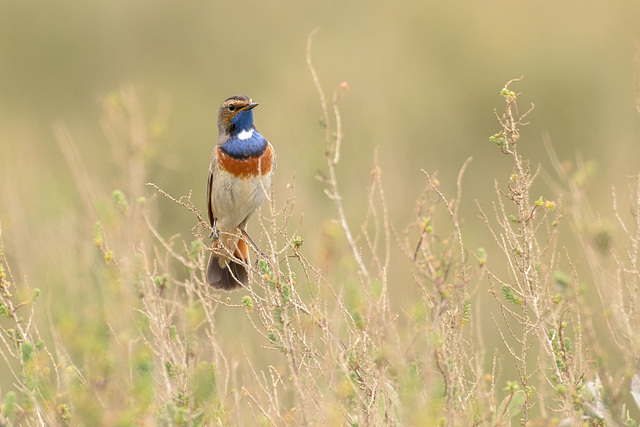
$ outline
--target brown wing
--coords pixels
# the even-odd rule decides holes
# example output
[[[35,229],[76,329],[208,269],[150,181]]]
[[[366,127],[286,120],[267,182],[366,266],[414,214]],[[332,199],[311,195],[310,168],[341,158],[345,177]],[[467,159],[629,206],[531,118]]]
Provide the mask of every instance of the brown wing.
[[[211,226],[215,226],[215,219],[213,215],[212,208],[212,195],[211,193],[212,189],[213,173],[210,167],[207,184],[207,212],[209,221]]]

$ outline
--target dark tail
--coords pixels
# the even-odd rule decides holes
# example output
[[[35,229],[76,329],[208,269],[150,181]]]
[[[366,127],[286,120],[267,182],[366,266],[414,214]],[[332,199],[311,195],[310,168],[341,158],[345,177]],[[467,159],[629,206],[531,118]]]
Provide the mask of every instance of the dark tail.
[[[227,291],[235,290],[248,285],[249,279],[248,269],[245,263],[236,261],[231,259],[222,263],[225,266],[221,266],[220,258],[212,253],[207,269],[207,278],[210,286]],[[235,253],[237,259],[244,261],[248,260],[248,248],[245,241],[241,240],[238,243],[238,248]]]

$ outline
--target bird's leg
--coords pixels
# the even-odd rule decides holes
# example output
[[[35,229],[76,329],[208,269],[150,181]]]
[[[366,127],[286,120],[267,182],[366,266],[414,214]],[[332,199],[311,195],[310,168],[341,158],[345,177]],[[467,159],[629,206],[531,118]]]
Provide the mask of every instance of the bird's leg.
[[[220,236],[220,232],[216,225],[217,221],[217,220],[215,217],[213,220],[212,229],[211,233],[209,237],[212,238],[212,243],[217,241],[218,240]]]
[[[261,250],[258,246],[248,234],[245,229],[241,229],[241,232],[243,236],[253,247],[260,256],[261,257],[266,259],[266,256]]]

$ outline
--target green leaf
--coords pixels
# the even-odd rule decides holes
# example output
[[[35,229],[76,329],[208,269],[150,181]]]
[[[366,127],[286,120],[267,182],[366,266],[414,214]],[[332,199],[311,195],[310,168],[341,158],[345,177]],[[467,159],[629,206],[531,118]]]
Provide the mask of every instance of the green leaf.
[[[509,286],[503,284],[502,289],[502,293],[506,300],[514,304],[518,305],[522,305],[522,300],[520,297],[516,296],[514,292]]]
[[[522,390],[518,390],[504,398],[500,405],[497,413],[500,419],[505,419],[502,417],[506,417],[506,419],[511,419],[519,414],[522,410],[525,400],[525,392]]]
[[[252,310],[254,306],[253,300],[252,300],[251,296],[246,295],[248,296],[243,296],[241,302],[242,306],[247,310]]]
[[[114,190],[111,195],[113,203],[115,204],[118,209],[120,209],[123,214],[128,214],[129,210],[128,203],[125,196],[123,192],[119,190]]]
[[[570,280],[569,276],[564,273],[560,271],[556,271],[553,276],[554,281],[556,284],[558,290],[563,293],[566,291],[569,286]]]
[[[191,244],[190,253],[189,251],[189,256],[191,260],[196,260],[203,246],[203,242],[200,240],[193,240]]]
[[[484,248],[482,247],[481,247],[477,249],[476,254],[476,255],[478,259],[479,266],[483,266],[486,262],[486,252]]]
[[[464,327],[469,320],[471,308],[471,300],[469,294],[465,293],[464,298],[462,313],[462,319],[461,326]]]
[[[94,244],[99,247],[103,247],[102,246],[104,242],[104,229],[103,225],[101,221],[97,221],[94,225],[94,231],[93,229],[94,239]]]
[[[24,363],[26,363],[30,361],[33,357],[34,352],[34,348],[31,342],[27,341],[24,341],[21,345],[21,349],[22,359]]]
[[[513,396],[508,406],[508,415],[510,419],[518,415],[522,410],[524,405],[525,399],[525,393],[522,389],[513,394]]]
[[[10,391],[6,393],[4,405],[2,407],[2,413],[3,417],[7,418],[11,416],[14,410],[15,405],[16,401],[16,396],[15,392],[11,391]]]

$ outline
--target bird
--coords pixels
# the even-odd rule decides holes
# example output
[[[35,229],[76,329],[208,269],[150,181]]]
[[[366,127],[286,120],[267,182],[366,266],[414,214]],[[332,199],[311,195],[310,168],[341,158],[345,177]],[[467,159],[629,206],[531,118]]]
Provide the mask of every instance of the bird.
[[[249,284],[248,242],[259,250],[246,231],[247,221],[267,198],[267,193],[276,164],[275,151],[267,139],[259,133],[254,124],[254,108],[259,105],[246,95],[236,95],[223,100],[218,113],[218,140],[212,154],[207,184],[207,209],[209,222],[213,231],[212,251],[207,268],[207,282],[214,288],[229,291],[245,287]]]

